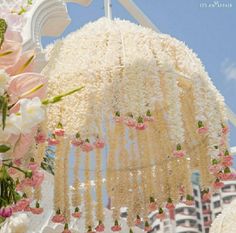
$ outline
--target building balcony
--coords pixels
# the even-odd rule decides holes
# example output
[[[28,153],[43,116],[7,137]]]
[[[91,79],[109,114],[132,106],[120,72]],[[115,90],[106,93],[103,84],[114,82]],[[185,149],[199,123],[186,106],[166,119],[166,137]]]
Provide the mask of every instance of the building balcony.
[[[194,214],[187,214],[183,213],[179,213],[175,215],[175,219],[176,221],[181,220],[195,220],[196,222],[196,215]]]
[[[204,214],[211,214],[211,210],[210,209],[206,209],[201,212]]]
[[[189,232],[198,233],[198,231],[197,227],[193,226],[186,226],[183,225],[176,227],[176,233],[182,233]]]
[[[211,226],[212,222],[213,221],[209,220],[205,222],[204,223],[205,228],[206,227]]]

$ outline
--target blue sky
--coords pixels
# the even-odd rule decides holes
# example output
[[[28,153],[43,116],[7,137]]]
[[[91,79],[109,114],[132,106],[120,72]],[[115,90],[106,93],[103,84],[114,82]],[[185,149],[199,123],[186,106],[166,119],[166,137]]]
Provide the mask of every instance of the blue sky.
[[[134,0],[137,4],[153,22],[157,26],[161,32],[169,34],[183,41],[198,54],[215,85],[225,98],[226,102],[235,113],[236,111],[236,0],[221,0],[217,1],[211,0]],[[78,29],[88,22],[96,20],[104,15],[103,4],[103,0],[94,0],[92,4],[87,8],[83,7],[78,4],[72,3],[68,3],[68,11],[72,21],[61,37],[65,37],[69,33]],[[118,2],[117,0],[113,0],[113,17],[125,19],[135,22],[135,21]],[[231,126],[231,146],[236,146],[236,128]],[[53,42],[56,38],[45,38],[41,39],[44,46]]]

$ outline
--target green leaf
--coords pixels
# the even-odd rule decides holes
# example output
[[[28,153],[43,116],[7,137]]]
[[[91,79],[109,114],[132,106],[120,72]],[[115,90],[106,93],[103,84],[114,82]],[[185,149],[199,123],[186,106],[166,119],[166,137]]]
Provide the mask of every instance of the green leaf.
[[[9,147],[5,145],[0,145],[0,152],[3,153],[4,153],[10,150],[10,147]]]
[[[4,130],[5,129],[6,121],[7,114],[8,110],[8,105],[7,98],[4,98],[2,105],[2,110],[1,108],[2,112],[2,129]]]
[[[5,20],[1,18],[0,19],[0,49],[4,41],[4,36],[7,29],[7,24]]]

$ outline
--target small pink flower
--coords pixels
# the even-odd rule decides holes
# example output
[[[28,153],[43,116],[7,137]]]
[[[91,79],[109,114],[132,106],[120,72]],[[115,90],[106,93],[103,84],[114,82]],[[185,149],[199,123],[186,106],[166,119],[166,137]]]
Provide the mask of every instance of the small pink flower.
[[[153,122],[154,121],[154,117],[152,116],[145,116],[144,118],[144,122]]]
[[[54,130],[54,134],[57,136],[61,137],[64,136],[65,132],[65,130],[61,128],[58,128]]]
[[[11,167],[9,168],[7,169],[9,170],[7,170],[10,175],[12,176],[16,174],[17,172],[17,170]]]
[[[171,199],[172,198],[168,198],[167,205],[166,203],[166,208],[170,210],[175,208],[175,207]]]
[[[121,226],[119,225],[117,220],[115,220],[115,222],[114,226],[111,227],[111,229],[114,233],[115,232],[121,231]]]
[[[11,217],[11,216],[13,212],[13,211],[11,207],[4,207],[0,209],[0,216],[4,218],[6,218]]]
[[[37,144],[41,144],[46,142],[46,135],[44,133],[40,132],[35,136],[35,139]]]
[[[16,203],[16,206],[15,206],[18,211],[24,211],[28,206],[29,208],[30,203],[30,199],[26,198],[24,198],[22,199]]]
[[[228,180],[232,180],[234,176],[232,173],[222,173],[221,176],[221,180],[226,181]]]
[[[155,202],[151,202],[149,205],[149,210],[151,211],[155,211],[157,208],[157,206]]]
[[[97,138],[97,139],[94,144],[95,148],[100,149],[104,148],[105,145],[105,141],[101,139]]]
[[[89,152],[93,150],[93,146],[87,139],[81,146],[81,150],[84,152]]]
[[[134,128],[136,125],[136,121],[132,118],[128,118],[125,122],[126,126],[128,126],[130,128]]]
[[[233,165],[233,157],[229,155],[225,155],[227,156],[222,156],[223,160],[222,163],[225,167],[229,167]]]
[[[39,187],[42,183],[44,179],[44,173],[39,171],[35,171],[34,170],[33,175],[31,179],[32,181],[31,186],[35,187],[33,188]]]
[[[56,213],[57,214],[52,217],[52,222],[57,223],[64,223],[65,222],[65,218],[60,212],[60,210],[57,210]]]
[[[141,219],[139,215],[137,215],[137,217],[135,221],[135,225],[140,225],[142,223]]]
[[[216,180],[213,184],[213,187],[216,189],[222,189],[220,188],[224,187],[224,183],[219,181],[220,180]]]
[[[38,215],[42,213],[43,212],[43,208],[31,208],[31,212],[34,214]]]
[[[228,134],[229,130],[229,127],[228,126],[224,126],[224,124],[222,128],[222,132],[224,135]]]
[[[198,134],[204,134],[208,132],[208,127],[200,127],[202,128],[198,128],[197,131]]]
[[[159,213],[156,215],[157,219],[164,220],[166,216],[165,217],[165,213]]]
[[[179,144],[177,144],[176,149],[177,150],[173,151],[173,155],[177,158],[183,158],[186,154],[187,153],[183,150],[182,149],[181,145]]]
[[[192,200],[186,200],[184,203],[189,206],[190,206],[194,205],[194,201]]]
[[[145,130],[147,127],[145,123],[137,123],[135,127],[137,130]]]
[[[82,146],[81,145],[85,142],[79,138],[74,138],[73,140],[72,138],[71,144],[76,147]]]
[[[28,169],[33,170],[31,171],[36,171],[39,167],[37,163],[35,162],[29,162],[28,167]]]
[[[21,159],[15,159],[13,162],[15,165],[20,166],[22,164]]]
[[[38,202],[36,202],[36,207],[34,208],[30,208],[32,213],[38,215],[42,213],[43,212],[43,208],[40,208],[40,206]]]
[[[55,146],[59,144],[59,141],[57,139],[53,138],[48,138],[47,141],[48,141],[48,145],[51,146]]]
[[[215,175],[220,172],[218,171],[221,171],[222,167],[222,165],[220,164],[212,164],[214,165],[210,165],[209,168],[209,172],[214,175]]]
[[[76,207],[74,213],[72,213],[72,216],[79,219],[81,217],[81,213],[78,207]]]
[[[186,152],[182,150],[178,150],[180,151],[177,150],[175,151],[173,151],[173,155],[177,158],[183,158],[186,154]]]
[[[211,195],[210,192],[207,192],[202,195],[202,200],[205,201],[209,201],[211,199]]]
[[[100,220],[99,223],[96,227],[96,229],[95,227],[96,232],[103,232],[105,230],[105,226],[104,225]]]

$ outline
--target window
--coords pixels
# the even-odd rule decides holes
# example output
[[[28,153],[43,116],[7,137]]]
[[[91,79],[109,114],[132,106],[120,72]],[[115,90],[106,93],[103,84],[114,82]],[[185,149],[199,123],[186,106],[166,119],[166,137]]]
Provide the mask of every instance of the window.
[[[200,214],[201,213],[197,212],[197,217],[200,221],[201,217]]]
[[[214,208],[216,208],[220,207],[220,201],[216,201],[215,203],[214,201]]]
[[[204,217],[204,222],[207,222],[208,221],[208,217],[206,217],[208,216]]]
[[[209,233],[209,228],[205,228],[205,233]]]
[[[198,196],[198,192],[195,188],[193,191],[195,197],[196,196],[197,197]]]
[[[199,202],[197,201],[195,201],[195,205],[198,209],[199,207]]]
[[[202,227],[199,223],[198,225],[198,229],[201,233],[202,231]]]

